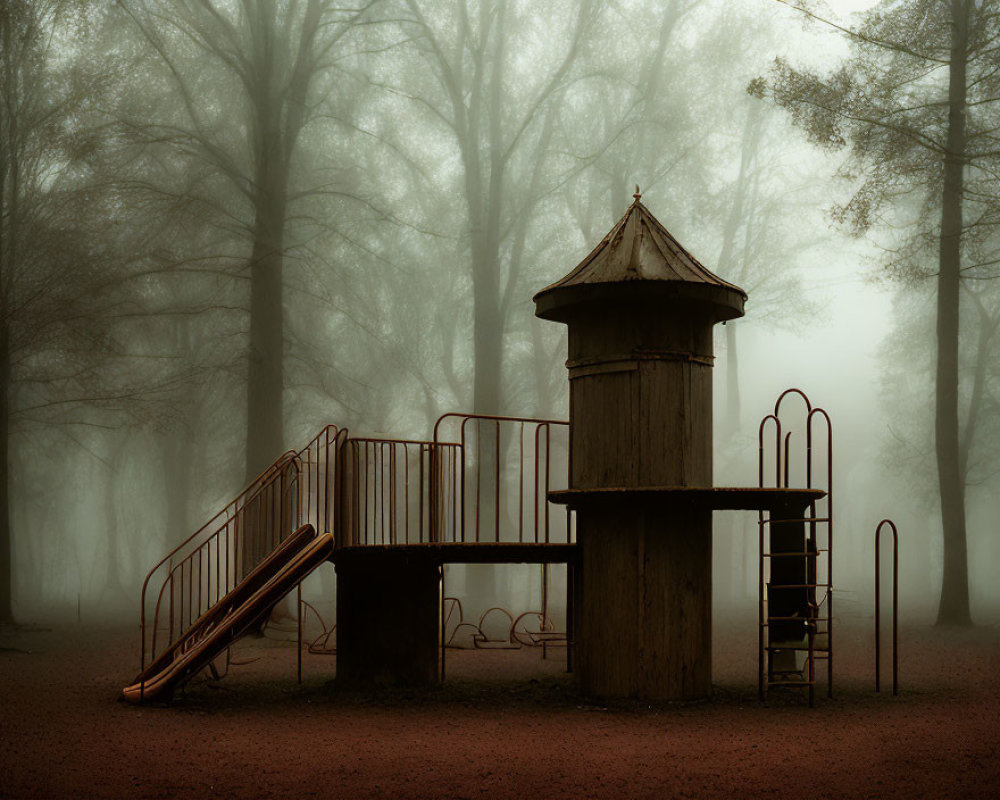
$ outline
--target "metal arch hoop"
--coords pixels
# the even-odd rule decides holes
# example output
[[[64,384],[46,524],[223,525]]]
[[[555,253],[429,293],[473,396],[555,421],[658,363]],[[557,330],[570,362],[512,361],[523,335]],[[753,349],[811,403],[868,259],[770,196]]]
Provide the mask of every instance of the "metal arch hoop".
[[[874,611],[875,621],[875,691],[880,692],[881,641],[880,632],[880,542],[883,529],[888,525],[892,536],[892,551],[893,555],[892,570],[892,664],[893,686],[892,692],[894,696],[898,695],[898,531],[894,522],[889,518],[881,520],[876,529],[875,540],[875,607]]]

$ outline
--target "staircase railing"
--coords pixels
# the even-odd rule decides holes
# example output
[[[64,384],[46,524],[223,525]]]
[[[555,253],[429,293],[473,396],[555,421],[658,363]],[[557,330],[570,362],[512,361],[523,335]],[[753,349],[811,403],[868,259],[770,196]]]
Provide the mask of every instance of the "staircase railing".
[[[302,524],[311,523],[320,532],[332,530],[336,509],[334,488],[337,480],[337,452],[348,432],[331,425],[326,427],[303,450],[285,452],[209,521],[160,560],[148,573],[143,583],[140,604],[141,670],[161,653],[181,640],[204,613],[223,598],[283,540]]]
[[[567,421],[464,414],[444,414],[435,425],[433,441],[350,439],[347,430],[329,426],[300,451],[287,451],[207,523],[160,560],[143,580],[140,612],[141,644],[140,670],[183,638],[200,617],[228,593],[300,525],[311,524],[318,533],[335,532],[338,546],[435,542],[470,542],[572,543],[575,539],[573,519],[564,509],[552,512],[546,495],[550,489],[565,488],[568,475],[568,425]],[[543,607],[547,607],[548,565],[542,567]]]

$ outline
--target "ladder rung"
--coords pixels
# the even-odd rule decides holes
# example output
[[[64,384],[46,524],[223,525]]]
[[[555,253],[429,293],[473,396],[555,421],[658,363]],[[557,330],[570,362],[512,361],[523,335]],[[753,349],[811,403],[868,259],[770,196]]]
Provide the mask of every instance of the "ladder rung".
[[[813,632],[814,637],[827,636],[829,632],[826,630],[818,630]],[[760,627],[762,628],[766,628],[773,627],[766,623],[762,623]],[[781,621],[784,622],[785,620]]]
[[[784,622],[799,621],[806,622],[811,624],[828,623],[830,618],[826,617],[810,618],[800,617],[768,617],[766,622],[759,623],[761,627],[770,627],[770,622]]]
[[[786,618],[780,617],[776,617],[775,622],[791,622],[794,620],[803,622],[802,617],[790,617]],[[812,634],[815,636],[825,635],[828,631],[816,631]],[[761,628],[771,628],[770,624],[766,622],[759,623]],[[813,622],[825,622],[828,620],[813,620]]]
[[[766,585],[768,589],[824,589],[829,588],[830,584],[826,583],[769,583],[764,585]]]
[[[761,540],[758,554],[762,571],[767,558],[767,572],[762,572],[758,585],[759,603],[760,656],[767,654],[768,671],[763,685],[767,687],[809,688],[811,705],[812,694],[820,676],[813,671],[817,661],[825,661],[832,666],[832,633],[833,621],[829,603],[824,614],[820,614],[824,604],[832,600],[833,586],[829,574],[822,580],[832,557],[832,519],[828,507],[826,516],[819,516],[815,505],[804,512],[811,515],[794,518],[772,514],[772,518],[759,517]],[[788,543],[794,548],[803,546],[804,550],[777,551],[771,549],[779,544],[772,539],[765,542],[763,536],[767,525],[800,526],[803,534],[801,541]],[[791,565],[793,559],[804,567],[798,583],[771,582],[769,573],[775,573],[782,564]],[[780,606],[783,589],[788,600],[795,591],[802,602],[796,602],[780,616],[769,616],[767,612]],[[801,669],[793,669],[802,660]],[[827,525],[825,535],[820,525]],[[772,538],[777,529],[771,528]],[[797,608],[795,615],[787,614]],[[794,581],[797,575],[787,576]],[[774,669],[787,666],[792,669]]]
[[[765,647],[766,650],[775,651],[783,650],[788,651],[809,651],[810,647],[807,641],[790,641],[782,642],[778,641],[768,643]],[[826,652],[828,648],[827,633],[814,634],[814,640],[812,650]]]

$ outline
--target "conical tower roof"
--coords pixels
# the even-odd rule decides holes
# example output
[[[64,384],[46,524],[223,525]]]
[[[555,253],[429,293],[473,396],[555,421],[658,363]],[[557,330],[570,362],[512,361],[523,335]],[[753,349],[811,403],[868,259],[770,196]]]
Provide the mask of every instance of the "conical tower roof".
[[[585,302],[589,304],[632,296],[650,301],[675,299],[685,302],[702,302],[713,306],[713,315],[718,321],[742,316],[746,293],[738,287],[721,279],[706,268],[677,241],[640,201],[638,189],[632,203],[624,215],[585,259],[567,275],[534,295],[537,316],[562,321],[564,307]]]

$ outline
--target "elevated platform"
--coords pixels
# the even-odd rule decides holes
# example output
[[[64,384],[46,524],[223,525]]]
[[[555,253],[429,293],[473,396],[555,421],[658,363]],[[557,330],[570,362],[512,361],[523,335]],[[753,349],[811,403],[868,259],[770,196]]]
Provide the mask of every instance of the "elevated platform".
[[[348,686],[365,686],[385,684],[430,685],[440,680],[439,657],[440,627],[443,623],[440,599],[442,566],[449,563],[540,564],[562,563],[575,564],[579,558],[577,545],[564,543],[504,542],[426,542],[422,543],[372,544],[339,547],[330,555],[337,571],[337,632],[338,650],[337,683]]]
[[[336,564],[367,559],[379,560],[394,557],[424,561],[439,565],[450,563],[510,563],[545,564],[574,562],[578,556],[576,544],[556,543],[484,542],[433,542],[402,544],[345,546],[335,550],[331,558]]]
[[[779,511],[794,508],[803,509],[811,503],[825,496],[826,492],[818,489],[792,488],[725,487],[691,487],[655,486],[651,487],[607,487],[559,490],[548,492],[548,499],[554,503],[568,505],[572,508],[595,504],[616,503],[657,503],[666,508],[683,508],[718,510],[754,510]]]

